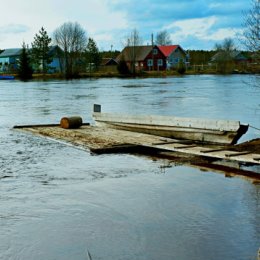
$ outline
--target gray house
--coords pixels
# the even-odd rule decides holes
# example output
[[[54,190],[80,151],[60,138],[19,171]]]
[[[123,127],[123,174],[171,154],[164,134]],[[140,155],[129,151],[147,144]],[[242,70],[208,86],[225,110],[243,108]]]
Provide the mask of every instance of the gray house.
[[[232,61],[236,63],[240,63],[247,62],[247,58],[243,55],[241,51],[237,51],[235,50],[230,52],[220,51],[218,52],[211,58],[211,62],[214,63],[219,61],[228,60]]]

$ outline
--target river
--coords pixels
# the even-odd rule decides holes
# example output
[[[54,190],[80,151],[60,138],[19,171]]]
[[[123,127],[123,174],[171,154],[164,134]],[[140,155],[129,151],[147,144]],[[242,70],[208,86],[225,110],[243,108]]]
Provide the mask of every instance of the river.
[[[226,178],[224,174],[174,164],[166,160],[157,160],[140,156],[117,154],[95,156],[86,151],[47,139],[13,130],[14,125],[31,124],[58,123],[63,116],[80,115],[84,121],[93,123],[91,116],[93,103],[102,104],[103,111],[142,114],[151,114],[238,120],[260,129],[260,88],[252,84],[256,78],[248,75],[218,76],[209,75],[136,79],[85,79],[70,81],[60,81],[56,80],[23,82],[17,81],[0,81],[0,260],[87,260],[156,260],[160,259],[193,260],[209,259],[214,260],[235,260],[255,259],[260,243],[260,185],[244,178]],[[250,127],[248,132],[240,141],[244,141],[260,137],[259,130]]]

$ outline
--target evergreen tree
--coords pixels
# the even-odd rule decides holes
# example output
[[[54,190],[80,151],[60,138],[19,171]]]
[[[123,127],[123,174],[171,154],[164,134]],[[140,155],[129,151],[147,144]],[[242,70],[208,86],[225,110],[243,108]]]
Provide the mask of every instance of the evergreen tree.
[[[96,43],[93,38],[88,38],[88,41],[86,51],[86,60],[87,66],[91,72],[92,68],[93,67],[95,68],[93,69],[98,69],[99,66],[101,62],[101,55],[97,46]]]
[[[28,53],[28,49],[25,44],[24,42],[22,46],[22,51],[20,57],[18,65],[18,75],[21,80],[25,81],[32,78],[32,74],[33,72],[32,68],[30,64],[30,58]]]
[[[48,35],[45,29],[42,27],[39,32],[39,34],[36,34],[34,38],[34,42],[32,44],[32,58],[34,62],[34,63],[37,67],[37,69],[39,69],[45,74],[48,70],[49,66],[47,65],[51,63],[52,59],[49,55],[51,39]]]

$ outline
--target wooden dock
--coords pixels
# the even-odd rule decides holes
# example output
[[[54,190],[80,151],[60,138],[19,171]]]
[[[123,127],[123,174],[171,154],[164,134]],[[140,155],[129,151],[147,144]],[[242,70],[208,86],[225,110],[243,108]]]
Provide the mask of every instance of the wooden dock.
[[[153,152],[156,151],[172,153],[173,155],[177,154],[181,154],[184,156],[193,156],[215,160],[223,160],[256,165],[260,165],[260,154],[259,149],[250,149],[253,147],[242,145],[229,145],[223,146],[217,145],[201,144],[186,140],[178,140],[152,135],[115,129],[92,126],[87,124],[85,124],[77,129],[64,129],[57,125],[16,126],[13,128],[47,137],[87,149],[95,153],[128,152],[136,152],[144,150]]]

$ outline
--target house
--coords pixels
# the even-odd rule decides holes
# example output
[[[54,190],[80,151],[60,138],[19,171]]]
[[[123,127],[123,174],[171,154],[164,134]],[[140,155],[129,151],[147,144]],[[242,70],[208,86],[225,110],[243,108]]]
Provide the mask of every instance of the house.
[[[18,67],[18,63],[22,52],[22,48],[15,48],[11,49],[7,49],[0,53],[0,72],[13,72],[17,71]],[[61,64],[62,50],[57,46],[51,46],[50,49],[49,54],[51,58],[52,56],[52,62],[48,65],[50,68],[48,72],[50,73],[59,72],[61,71]],[[37,67],[33,64],[32,65],[33,67]]]
[[[181,47],[180,45],[164,45],[162,46],[158,46],[159,50],[163,53],[166,59],[167,69],[176,68],[178,67],[180,63],[187,65],[188,62],[189,64],[189,59],[187,54],[186,53]]]
[[[117,58],[117,63],[121,60],[125,60],[128,66],[132,71],[134,67],[138,71],[150,71],[155,70],[160,71],[175,67],[181,62],[186,64],[188,61],[188,57],[185,51],[178,45],[163,46],[151,45],[145,46],[129,46],[124,48]]]
[[[147,71],[157,70],[158,71],[162,71],[166,70],[167,65],[165,56],[161,51],[158,46],[155,45],[144,59],[144,70]]]
[[[49,64],[48,65],[49,68],[48,73],[54,73],[61,72],[63,68],[63,63],[65,63],[61,61],[63,61],[63,52],[61,48],[59,46],[55,45],[56,46],[51,46],[48,54],[52,59],[51,63]]]
[[[211,59],[211,62],[214,63],[225,60],[227,61],[228,60],[232,61],[238,64],[240,63],[244,63],[248,62],[248,59],[243,55],[241,51],[239,51],[233,50],[235,51],[226,52],[228,51],[220,51],[215,54]]]
[[[99,71],[104,72],[117,72],[117,67],[118,63],[116,59],[110,58],[102,58],[101,63],[99,67]]]
[[[7,49],[3,51],[0,55],[0,72],[8,72],[17,70],[18,66],[19,57],[20,57],[22,50],[21,48],[14,48],[10,49]]]
[[[152,46],[126,46],[118,56],[116,59],[116,60],[118,63],[122,60],[124,60],[131,71],[132,70],[134,69],[138,71],[143,70],[144,65],[146,56],[151,52],[152,48]]]
[[[139,71],[160,70],[165,70],[166,66],[165,58],[161,51],[159,50],[157,46],[154,46],[149,45],[145,46],[138,46],[132,47],[129,46],[124,48],[123,50],[116,59],[118,63],[121,60],[125,60],[128,66],[132,71],[134,65],[135,69],[135,70]]]
[[[118,64],[117,60],[116,60],[112,58],[102,58],[100,66],[117,66]]]

